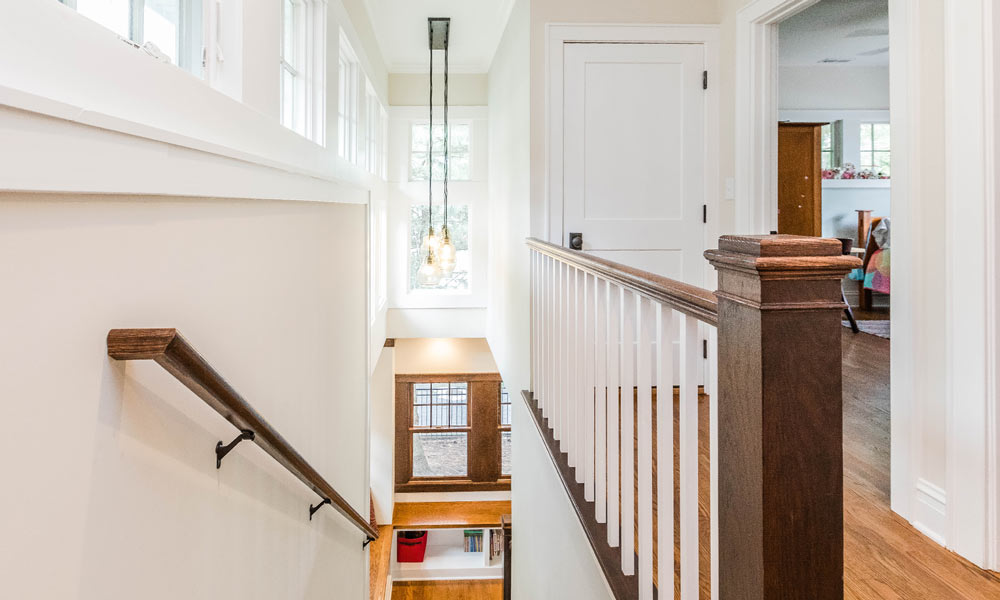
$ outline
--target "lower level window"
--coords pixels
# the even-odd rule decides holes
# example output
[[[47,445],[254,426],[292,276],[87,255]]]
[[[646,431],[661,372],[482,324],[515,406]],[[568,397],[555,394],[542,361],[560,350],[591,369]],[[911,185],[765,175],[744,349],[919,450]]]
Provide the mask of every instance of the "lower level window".
[[[509,490],[511,465],[510,401],[497,373],[464,375],[396,375],[396,390],[395,481],[399,492],[414,491]]]
[[[465,477],[468,473],[468,432],[438,432],[436,433],[413,433],[412,464],[413,477],[429,478],[442,477]]]

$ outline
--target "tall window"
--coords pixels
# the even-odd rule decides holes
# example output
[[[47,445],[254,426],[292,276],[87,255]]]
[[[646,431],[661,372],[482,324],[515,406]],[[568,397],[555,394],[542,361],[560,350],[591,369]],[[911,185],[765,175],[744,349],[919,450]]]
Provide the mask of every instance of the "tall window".
[[[359,77],[360,71],[357,58],[342,32],[341,33],[339,68],[338,105],[338,121],[339,155],[346,160],[353,163],[357,161],[358,151],[359,99]]]
[[[281,122],[284,126],[317,143],[325,146],[325,99],[326,5],[325,0],[281,0],[280,92],[281,104]]]
[[[890,125],[886,123],[861,123],[860,128],[860,147],[861,151],[860,168],[884,173],[886,175],[890,175]]]
[[[444,180],[444,123],[435,123],[433,136],[429,136],[429,128],[427,123],[414,123],[411,128],[410,169],[410,181],[427,181],[429,173],[433,172],[434,181]],[[449,146],[449,180],[461,181],[470,179],[470,144],[471,126],[467,123],[455,123],[450,123]]]
[[[822,126],[821,131],[821,169],[831,169],[839,167],[843,163],[842,154],[842,137],[843,121],[837,121]]]
[[[364,166],[370,173],[385,178],[385,152],[387,119],[386,112],[378,98],[370,82],[366,82],[365,123],[364,132],[365,148]]]
[[[201,78],[203,71],[202,61],[203,29],[202,0],[59,0],[64,4],[119,35],[139,45],[151,44],[159,50],[160,56]]]
[[[412,450],[412,477],[462,477],[468,474],[468,382],[447,382],[443,383],[413,383]]]
[[[501,473],[508,477],[511,473],[511,446],[512,438],[511,429],[512,421],[510,397],[504,383],[502,381],[500,385],[499,406],[499,415],[501,443]]]
[[[471,253],[469,249],[469,205],[457,205],[449,204],[448,221],[450,238],[456,250],[456,267],[452,273],[443,275],[437,286],[429,289],[459,291],[469,291],[469,274],[471,259]],[[417,278],[417,272],[423,260],[422,242],[428,230],[428,208],[425,203],[411,204],[409,248],[409,290],[428,289],[419,285]],[[433,221],[435,230],[439,231],[443,222],[443,205],[436,203],[433,209]]]

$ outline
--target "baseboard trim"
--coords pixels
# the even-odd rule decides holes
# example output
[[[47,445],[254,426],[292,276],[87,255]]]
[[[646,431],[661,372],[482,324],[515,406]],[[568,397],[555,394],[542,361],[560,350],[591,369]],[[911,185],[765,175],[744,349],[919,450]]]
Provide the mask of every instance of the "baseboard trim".
[[[931,483],[921,477],[917,481],[914,492],[914,517],[911,523],[916,529],[939,545],[946,546],[946,538],[944,534],[947,524],[947,499],[945,490]]]

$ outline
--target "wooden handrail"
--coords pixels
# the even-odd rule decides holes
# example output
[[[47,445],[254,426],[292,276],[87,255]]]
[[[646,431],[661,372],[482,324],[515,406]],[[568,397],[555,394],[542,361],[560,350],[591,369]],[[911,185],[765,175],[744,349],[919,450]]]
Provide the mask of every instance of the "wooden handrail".
[[[711,325],[718,325],[718,302],[713,292],[649,272],[534,238],[527,238],[527,245],[535,251],[557,259],[616,283]]]
[[[239,430],[253,432],[252,440],[290,472],[336,509],[365,534],[369,540],[378,539],[378,531],[360,514],[233,388],[225,380],[174,328],[158,329],[111,329],[107,337],[108,356],[118,360],[153,360],[176,378]]]

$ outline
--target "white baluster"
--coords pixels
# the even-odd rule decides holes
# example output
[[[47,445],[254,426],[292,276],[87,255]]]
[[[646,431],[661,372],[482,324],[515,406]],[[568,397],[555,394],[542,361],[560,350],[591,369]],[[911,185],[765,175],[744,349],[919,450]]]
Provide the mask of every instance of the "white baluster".
[[[538,393],[537,381],[538,373],[538,351],[537,304],[539,292],[537,281],[537,253],[532,250],[529,251],[530,287],[530,375],[529,389],[534,394]]]
[[[635,572],[635,491],[634,466],[635,386],[636,294],[624,289],[622,299],[621,387],[621,422],[620,443],[621,465],[620,472],[621,486],[621,558],[623,573],[632,576]]]
[[[638,407],[637,420],[638,450],[638,514],[639,600],[653,600],[653,500],[652,401],[652,360],[650,330],[649,324],[655,323],[652,301],[639,297],[637,317],[638,329],[638,343],[636,348],[637,396]]]
[[[674,409],[673,382],[674,378],[673,343],[675,338],[674,311],[665,305],[657,304],[657,314],[656,345],[657,349],[656,364],[657,407],[656,428],[657,454],[656,458],[657,472],[657,586],[661,598],[672,598],[674,589],[674,453],[673,419]]]
[[[580,305],[577,295],[577,269],[570,268],[567,283],[569,291],[569,310],[566,331],[566,434],[567,451],[566,456],[570,466],[577,473],[576,478],[580,480],[578,459],[580,455],[578,448],[578,433],[576,425],[576,415],[580,402],[580,397],[577,393],[577,385],[580,380],[576,370],[577,328],[579,320],[577,312]]]
[[[574,336],[572,348],[572,354],[574,362],[573,377],[573,410],[572,415],[573,421],[572,428],[574,432],[573,441],[573,450],[576,457],[575,467],[575,476],[577,484],[583,484],[585,480],[585,423],[584,385],[585,373],[583,367],[583,361],[585,353],[583,333],[585,295],[583,286],[584,272],[577,269],[574,273],[573,285],[575,296],[575,305]]]
[[[697,319],[683,314],[680,362],[680,406],[679,410],[680,432],[680,558],[681,600],[699,600],[699,535],[698,488],[698,375],[702,360],[699,345]]]
[[[718,409],[719,405],[718,366],[718,331],[716,327],[709,327],[708,347],[709,365],[709,375],[707,388],[711,389],[709,399],[710,426],[709,428],[710,444],[710,534],[711,596],[713,600],[719,600],[719,588],[718,581],[719,573],[718,566],[719,562],[718,481]]]
[[[562,289],[561,302],[562,316],[560,320],[561,327],[559,359],[561,367],[559,398],[560,398],[559,417],[559,429],[560,451],[569,453],[569,432],[567,431],[568,413],[570,398],[569,388],[570,384],[568,355],[570,350],[568,342],[570,325],[568,320],[570,300],[569,291],[569,282],[570,268],[568,264],[563,264],[561,275],[561,285]]]
[[[607,390],[608,322],[607,284],[600,277],[595,277],[594,285],[595,297],[595,353],[594,368],[596,377],[595,404],[595,515],[597,523],[607,523],[607,496],[608,492],[607,477],[607,416],[608,394]]]
[[[554,398],[553,413],[550,423],[556,439],[562,444],[561,438],[562,434],[561,424],[563,391],[563,362],[562,358],[563,342],[563,325],[562,321],[564,313],[563,307],[565,290],[563,273],[565,265],[559,261],[555,261],[556,288],[555,307],[555,320],[553,360],[555,369],[554,374],[555,379],[553,388]]]
[[[608,388],[607,411],[607,524],[608,544],[616,548],[620,543],[620,470],[619,445],[620,423],[619,415],[621,402],[620,381],[621,368],[620,361],[621,345],[620,341],[621,313],[622,307],[621,303],[622,289],[619,285],[607,283],[608,313],[607,362]]]
[[[595,384],[595,358],[595,302],[593,282],[595,278],[584,272],[583,277],[583,326],[584,332],[582,377],[584,388],[583,400],[584,412],[584,499],[593,502],[595,498],[595,479],[594,475],[595,453],[595,403],[596,399]]]

